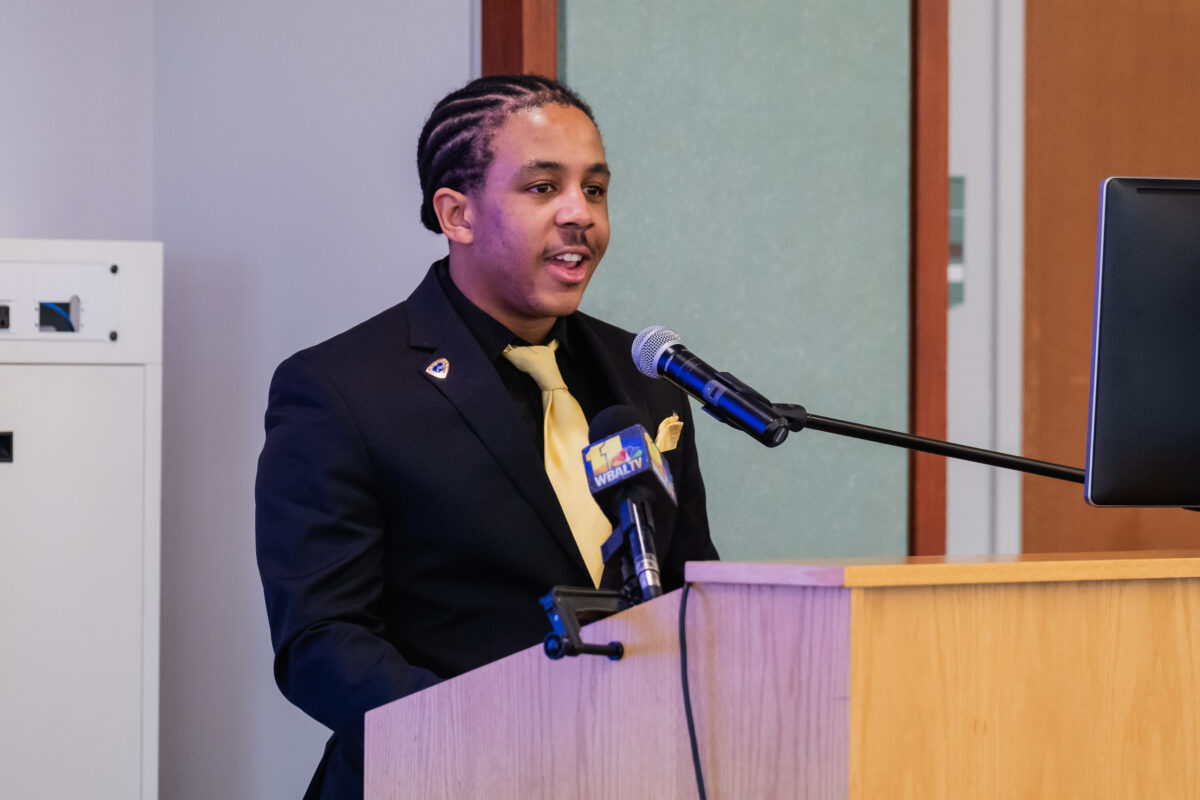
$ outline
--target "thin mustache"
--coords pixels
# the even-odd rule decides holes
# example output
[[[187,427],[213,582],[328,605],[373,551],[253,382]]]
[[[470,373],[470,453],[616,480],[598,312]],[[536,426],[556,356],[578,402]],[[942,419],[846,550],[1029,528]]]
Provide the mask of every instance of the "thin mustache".
[[[548,247],[543,250],[543,257],[549,257],[553,252],[561,247],[583,246],[587,248],[590,254],[594,256],[594,249],[588,241],[586,236],[586,232],[580,231],[564,231],[562,245],[552,247]]]

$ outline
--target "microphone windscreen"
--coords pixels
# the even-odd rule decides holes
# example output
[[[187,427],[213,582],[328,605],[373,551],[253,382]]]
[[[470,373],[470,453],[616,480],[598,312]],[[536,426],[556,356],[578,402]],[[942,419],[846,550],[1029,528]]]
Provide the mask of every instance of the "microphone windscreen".
[[[617,512],[610,501],[619,496],[619,489],[638,486],[664,493],[671,503],[677,502],[673,481],[668,466],[634,409],[625,405],[614,405],[598,413],[589,426],[589,444],[581,453],[590,490],[611,520]]]
[[[627,405],[613,405],[598,412],[589,425],[588,434],[589,442],[596,442],[610,437],[630,427],[637,426],[643,426],[635,410]]]
[[[676,332],[662,326],[651,326],[644,329],[636,336],[632,346],[632,358],[639,371],[651,378],[658,378],[657,364],[660,356],[667,348],[677,345],[682,345],[682,340]]]

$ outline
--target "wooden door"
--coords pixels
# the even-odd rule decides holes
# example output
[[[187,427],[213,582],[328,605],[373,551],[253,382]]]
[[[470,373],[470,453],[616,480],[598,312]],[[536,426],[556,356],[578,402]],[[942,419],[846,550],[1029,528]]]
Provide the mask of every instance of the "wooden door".
[[[1110,175],[1200,177],[1200,4],[1192,0],[1026,0],[1026,42],[1024,455],[1082,467],[1085,456],[1097,216],[1100,181]],[[1200,546],[1200,514],[1180,510],[1093,509],[1084,504],[1082,486],[1026,475],[1023,485],[1023,538],[1026,552],[1157,549]]]

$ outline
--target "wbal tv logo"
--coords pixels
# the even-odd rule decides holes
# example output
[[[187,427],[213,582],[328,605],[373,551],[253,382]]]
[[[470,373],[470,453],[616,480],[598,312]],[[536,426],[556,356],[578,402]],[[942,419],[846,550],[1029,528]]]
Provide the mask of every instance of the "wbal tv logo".
[[[639,427],[633,427],[599,442],[591,444],[585,452],[585,461],[591,486],[593,492],[645,470],[647,466],[646,452],[640,434],[645,434]]]

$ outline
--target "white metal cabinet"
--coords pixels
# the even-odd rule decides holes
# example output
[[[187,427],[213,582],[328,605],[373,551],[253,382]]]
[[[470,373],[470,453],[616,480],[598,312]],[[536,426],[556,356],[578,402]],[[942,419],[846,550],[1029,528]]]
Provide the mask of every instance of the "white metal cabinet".
[[[9,305],[9,326],[0,330],[0,437],[12,460],[0,461],[0,643],[0,798],[153,798],[157,796],[160,441],[161,435],[161,247],[150,243],[60,242],[0,239],[0,306]],[[74,299],[75,330],[39,330],[36,321],[39,302]]]

